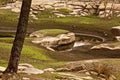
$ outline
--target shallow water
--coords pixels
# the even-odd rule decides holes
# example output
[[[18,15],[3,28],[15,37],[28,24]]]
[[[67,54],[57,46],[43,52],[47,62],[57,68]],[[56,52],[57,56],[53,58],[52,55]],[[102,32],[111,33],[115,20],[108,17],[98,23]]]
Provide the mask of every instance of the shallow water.
[[[82,42],[78,41],[80,42],[75,42],[73,47],[77,47],[87,45],[91,45],[91,43],[87,42]]]
[[[54,51],[71,51],[73,48],[83,46],[88,45],[92,45],[92,43],[88,42],[77,41],[75,42],[70,44],[64,45],[58,46],[60,47],[52,48]]]

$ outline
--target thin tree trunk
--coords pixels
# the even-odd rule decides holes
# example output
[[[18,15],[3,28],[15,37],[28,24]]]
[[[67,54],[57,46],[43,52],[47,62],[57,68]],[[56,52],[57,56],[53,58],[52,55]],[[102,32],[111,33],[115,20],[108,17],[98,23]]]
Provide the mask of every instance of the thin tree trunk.
[[[24,42],[25,37],[27,30],[28,21],[30,9],[31,3],[32,0],[23,0],[22,5],[21,11],[18,24],[17,28],[16,37],[15,35],[15,40],[14,40],[11,52],[11,54],[8,65],[7,69],[2,73],[17,73],[19,61],[20,61],[20,57],[22,49]]]

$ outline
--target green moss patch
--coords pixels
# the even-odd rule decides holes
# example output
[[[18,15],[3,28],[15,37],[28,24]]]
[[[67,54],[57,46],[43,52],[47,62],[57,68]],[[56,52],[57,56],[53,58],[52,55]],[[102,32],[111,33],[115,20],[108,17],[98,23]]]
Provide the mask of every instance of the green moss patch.
[[[45,35],[50,36],[55,36],[60,34],[64,34],[70,32],[68,30],[58,29],[42,29],[44,30],[39,30],[39,32]]]
[[[32,40],[28,38],[26,38],[24,46],[22,51],[21,58],[20,64],[21,63],[27,63],[31,64],[36,67],[38,68],[42,68],[42,69],[50,67],[56,67],[62,65],[64,65],[65,62],[59,61],[59,62],[55,59],[50,57],[49,55],[48,57],[48,51],[43,48],[40,47],[40,46],[32,44],[30,41]],[[0,66],[7,66],[10,55],[11,49],[12,48],[13,38],[0,38]]]

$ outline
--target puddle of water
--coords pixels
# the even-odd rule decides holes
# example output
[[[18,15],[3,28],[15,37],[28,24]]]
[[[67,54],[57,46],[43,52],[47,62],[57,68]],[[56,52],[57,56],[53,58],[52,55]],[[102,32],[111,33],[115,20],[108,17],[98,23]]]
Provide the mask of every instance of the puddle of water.
[[[79,41],[75,41],[77,42],[71,44],[59,46],[59,47],[49,49],[50,51],[52,49],[52,51],[71,51],[73,48],[83,46],[87,45],[91,45],[93,43]]]
[[[87,42],[75,42],[73,48],[76,47],[87,45],[91,45],[91,43]]]

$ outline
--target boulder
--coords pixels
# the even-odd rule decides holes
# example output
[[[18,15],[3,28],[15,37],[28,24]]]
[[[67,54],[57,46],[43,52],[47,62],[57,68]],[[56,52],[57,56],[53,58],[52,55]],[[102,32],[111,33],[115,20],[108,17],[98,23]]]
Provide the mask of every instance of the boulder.
[[[82,66],[77,66],[79,67],[69,68],[66,67],[62,68],[57,68],[56,71],[59,72],[75,72],[83,70]]]
[[[48,68],[43,70],[45,72],[54,72],[56,70],[52,68]]]
[[[110,75],[109,78],[109,80],[117,80],[117,79],[114,75]]]
[[[36,20],[39,19],[35,16],[37,15],[31,14],[31,17]]]
[[[36,31],[32,33],[28,36],[31,37],[35,37],[38,38],[43,37],[45,36],[38,31]]]
[[[0,66],[0,67],[0,72],[6,71],[4,70],[7,68]]]
[[[120,26],[115,26],[117,27],[112,27],[111,32],[113,35],[115,39],[115,40],[120,41]]]
[[[44,71],[33,67],[31,64],[23,63],[24,64],[19,64],[18,68],[18,72],[20,72],[30,74],[40,74],[44,73]]]
[[[48,37],[38,38],[35,39],[31,41],[34,43],[39,44],[44,47],[57,47],[61,45],[64,45],[72,43],[75,41],[75,34],[73,33],[65,33],[67,34],[62,34],[55,36],[57,37],[46,36]],[[38,37],[38,35],[36,36]]]
[[[118,45],[114,46],[116,45],[109,44],[105,43],[107,44],[102,44],[94,46],[90,49],[95,50],[106,49],[109,50],[120,50],[120,46]]]
[[[58,17],[66,17],[66,15],[60,13],[56,13],[54,14]]]
[[[112,27],[111,31],[114,36],[120,36],[120,26],[115,26],[117,27]]]
[[[82,79],[87,80],[92,80],[94,79],[90,76],[85,76],[87,77],[81,77]]]
[[[65,72],[63,71],[70,72],[77,72],[81,73],[84,72],[88,72],[86,70],[86,66],[83,64],[76,62],[78,63],[74,62],[70,62],[72,63],[69,63],[61,67],[56,69],[56,71],[61,72]]]
[[[12,8],[11,11],[18,13],[20,12],[20,8]]]
[[[22,80],[30,80],[30,78],[24,77],[23,76]]]

